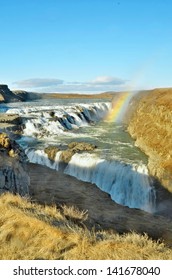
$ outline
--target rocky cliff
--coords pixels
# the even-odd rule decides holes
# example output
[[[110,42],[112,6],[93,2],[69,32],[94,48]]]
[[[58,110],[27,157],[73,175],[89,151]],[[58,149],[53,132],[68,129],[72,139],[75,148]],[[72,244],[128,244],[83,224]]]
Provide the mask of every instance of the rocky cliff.
[[[13,102],[20,101],[20,98],[16,96],[13,92],[9,90],[8,86],[6,85],[1,84],[0,87],[0,102]]]
[[[23,196],[28,195],[29,193],[29,186],[30,180],[28,175],[26,171],[26,166],[25,161],[26,163],[27,158],[24,152],[20,147],[15,141],[10,139],[6,133],[0,133],[0,194],[4,193],[5,192],[10,192],[15,194],[19,194]]]
[[[172,90],[171,88],[167,89],[156,89],[143,93],[140,99],[137,104],[137,108],[133,114],[130,121],[128,126],[128,130],[131,136],[136,140],[135,144],[148,155],[149,159],[148,166],[151,174],[159,179],[163,186],[167,188],[172,193]]]
[[[0,84],[0,103],[3,102],[3,103],[14,102],[24,101],[36,99],[40,98],[40,95],[37,93],[28,92],[20,90],[16,91],[13,91],[9,90],[8,86],[3,84]]]

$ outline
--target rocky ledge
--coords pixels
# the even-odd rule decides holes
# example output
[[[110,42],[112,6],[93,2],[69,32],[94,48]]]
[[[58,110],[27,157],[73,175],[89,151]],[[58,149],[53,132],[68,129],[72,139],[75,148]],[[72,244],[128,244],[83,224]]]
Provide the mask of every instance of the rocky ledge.
[[[22,122],[21,116],[20,118],[19,115],[15,114],[11,115],[12,114],[8,114],[0,113],[0,132],[12,132],[18,134],[22,133],[21,132],[21,128]]]
[[[62,163],[63,164],[67,164],[70,160],[73,155],[78,152],[89,151],[89,152],[92,151],[97,148],[96,145],[90,143],[82,142],[72,142],[70,143],[69,143],[67,148],[63,148],[54,146],[49,146],[44,149],[44,152],[47,154],[49,159],[53,161],[55,158],[55,156],[58,151],[62,151],[61,156],[60,154],[60,159]]]
[[[28,195],[29,193],[29,189],[30,179],[27,173],[26,168],[26,164],[27,158],[24,152],[20,147],[15,141],[10,139],[6,133],[0,133],[0,194],[4,193],[5,192],[10,192],[15,194],[17,193],[23,196]]]

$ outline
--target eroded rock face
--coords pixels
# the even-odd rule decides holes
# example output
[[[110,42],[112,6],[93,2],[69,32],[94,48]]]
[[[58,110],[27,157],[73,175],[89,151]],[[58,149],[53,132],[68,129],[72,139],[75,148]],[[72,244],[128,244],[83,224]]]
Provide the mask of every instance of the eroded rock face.
[[[163,186],[167,188],[172,193],[172,133],[172,89],[158,89],[149,92],[149,94],[144,97],[140,100],[139,104],[129,124],[128,129],[130,134],[136,141],[136,145],[145,153],[149,156],[148,168],[149,168],[151,174],[159,179]]]
[[[29,194],[29,188],[30,180],[26,170],[25,162],[27,161],[27,158],[24,152],[21,148],[15,141],[10,139],[6,133],[0,133],[0,194],[1,194],[8,191],[9,192],[16,194],[17,193],[23,196]]]
[[[0,101],[1,101],[6,103],[7,102],[13,102],[20,101],[20,98],[15,95],[12,91],[10,91],[7,85],[2,85],[1,83],[0,88],[0,97],[1,95]]]
[[[57,152],[60,150],[58,147],[54,146],[49,146],[45,148],[44,151],[48,156],[48,157],[50,160],[54,160]]]
[[[68,148],[64,150],[63,150],[59,147],[53,146],[49,146],[44,149],[44,151],[48,156],[49,159],[53,161],[55,158],[57,152],[60,151],[61,151],[60,159],[63,163],[67,164],[70,160],[73,155],[78,152],[89,151],[93,151],[96,147],[96,145],[84,142],[72,142],[68,144]]]
[[[23,165],[17,160],[9,157],[5,155],[0,152],[0,194],[4,193],[5,192],[10,192],[14,194],[19,194],[22,196],[29,195],[29,189],[30,179]]]
[[[9,156],[14,158],[22,162],[25,162],[27,159],[27,157],[25,153],[22,149],[14,140],[10,139],[7,133],[0,133],[0,151],[3,152]]]
[[[69,149],[67,150],[62,151],[62,152],[60,156],[60,160],[65,163],[68,163],[74,154],[74,151],[73,151]]]
[[[70,142],[72,143],[68,144],[68,148],[75,152],[84,151],[93,151],[96,147],[97,146],[89,143],[83,142]]]

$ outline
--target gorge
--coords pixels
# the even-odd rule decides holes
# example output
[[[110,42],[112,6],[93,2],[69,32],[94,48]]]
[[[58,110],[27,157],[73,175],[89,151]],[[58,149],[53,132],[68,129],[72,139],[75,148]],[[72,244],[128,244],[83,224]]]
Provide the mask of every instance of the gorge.
[[[84,211],[88,211],[88,218],[84,223],[90,230],[93,226],[96,230],[103,229],[111,229],[121,234],[133,231],[142,234],[146,232],[151,238],[164,240],[168,246],[172,246],[172,216],[171,173],[170,164],[171,156],[170,149],[172,129],[170,125],[171,115],[170,106],[171,102],[170,95],[171,89],[158,89],[151,91],[143,92],[132,98],[129,104],[129,109],[126,113],[123,126],[101,121],[110,109],[111,99],[83,102],[73,99],[64,105],[63,101],[56,99],[52,107],[50,100],[41,101],[41,107],[33,103],[23,103],[22,109],[19,103],[6,103],[6,109],[2,103],[3,115],[9,116],[13,115],[20,119],[18,123],[18,128],[11,131],[5,129],[9,136],[16,139],[18,144],[13,140],[10,148],[3,146],[4,140],[1,144],[1,171],[4,167],[4,156],[10,167],[13,160],[13,166],[19,163],[24,166],[17,154],[21,154],[18,147],[24,150],[30,162],[23,157],[25,171],[21,171],[23,175],[27,173],[26,193],[36,202],[50,205],[54,203],[59,206],[64,203],[69,206],[73,205]],[[11,192],[23,195],[19,188],[11,188]],[[0,190],[10,191],[10,188],[6,188],[5,179]],[[1,139],[8,139],[8,135],[2,134]],[[130,133],[134,140],[129,137],[126,130]],[[122,192],[126,193],[125,197],[121,197]],[[20,129],[22,133],[22,137],[18,134]],[[140,149],[149,157],[144,156]],[[74,175],[78,180],[68,175]],[[120,193],[120,199],[115,193]],[[141,195],[140,188],[144,188]],[[20,168],[15,167],[18,173]],[[147,210],[145,212],[136,208]],[[0,128],[4,131],[4,125]],[[105,153],[102,147],[106,147]],[[144,192],[147,185],[147,193]],[[145,200],[145,206],[141,206]],[[140,148],[134,147],[134,144]]]

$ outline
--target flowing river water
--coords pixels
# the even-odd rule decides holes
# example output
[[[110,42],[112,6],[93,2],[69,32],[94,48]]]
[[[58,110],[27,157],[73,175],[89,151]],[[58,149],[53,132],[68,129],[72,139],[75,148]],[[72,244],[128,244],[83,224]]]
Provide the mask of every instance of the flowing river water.
[[[89,152],[79,152],[74,154],[65,168],[63,172],[84,181],[94,183],[102,190],[110,194],[112,200],[120,204],[133,208],[138,208],[150,212],[154,212],[155,202],[155,192],[152,180],[148,173],[147,164],[147,158],[138,148],[134,146],[134,141],[126,131],[126,127],[122,124],[105,121],[105,117],[111,109],[111,102],[99,100],[59,99],[46,99],[29,102],[21,103],[12,103],[6,107],[0,109],[8,114],[19,114],[22,118],[22,123],[23,131],[21,139],[18,140],[19,144],[24,148],[30,162],[41,164],[57,170],[59,169],[61,151],[57,151],[54,161],[49,160],[47,155],[44,151],[45,147],[51,145],[65,147],[70,143],[74,141],[91,143],[97,146],[96,150]]]

